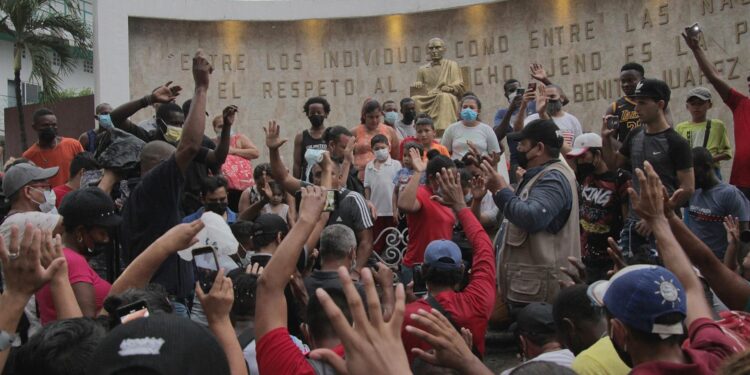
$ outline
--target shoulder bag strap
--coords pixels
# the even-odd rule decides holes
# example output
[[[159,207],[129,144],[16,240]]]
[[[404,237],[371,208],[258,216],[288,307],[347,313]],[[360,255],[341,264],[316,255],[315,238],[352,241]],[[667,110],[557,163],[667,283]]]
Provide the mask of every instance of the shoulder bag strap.
[[[708,119],[706,124],[706,128],[704,136],[703,145],[702,147],[707,148],[707,145],[709,138],[711,127],[711,121],[712,120]]]

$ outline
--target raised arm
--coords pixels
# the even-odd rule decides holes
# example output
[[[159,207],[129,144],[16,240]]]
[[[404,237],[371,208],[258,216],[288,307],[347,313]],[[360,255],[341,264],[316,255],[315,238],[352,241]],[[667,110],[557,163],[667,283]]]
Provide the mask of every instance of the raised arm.
[[[223,109],[223,124],[222,131],[219,138],[219,142],[215,150],[210,150],[207,152],[206,161],[210,166],[218,169],[223,165],[230,150],[231,128],[235,121],[237,110],[237,106],[231,105]]]
[[[162,264],[169,256],[189,247],[193,245],[197,241],[195,237],[202,230],[204,226],[203,222],[199,219],[191,223],[180,224],[172,228],[154,242],[133,260],[130,264],[114,282],[109,292],[108,296],[116,295],[132,288],[141,288],[145,287]]]
[[[726,81],[721,78],[714,65],[709,60],[700,46],[699,37],[703,35],[702,30],[693,36],[689,36],[686,32],[682,33],[683,38],[688,46],[691,50],[699,66],[699,68],[716,90],[724,102],[729,101],[731,88]]]
[[[192,99],[192,103],[184,125],[182,135],[175,154],[176,163],[184,175],[188,166],[198,154],[200,150],[205,129],[205,118],[207,95],[207,90],[209,85],[210,75],[214,69],[205,57],[201,49],[198,51],[193,59],[193,65],[192,69],[195,86],[194,95]]]
[[[70,282],[67,265],[65,260],[54,274],[50,283],[50,289],[53,303],[58,320],[83,317],[83,314],[77,300]],[[51,232],[43,231],[41,239],[41,262],[42,266],[48,267],[54,260],[60,258],[64,260],[62,241],[60,235],[52,236]]]
[[[612,115],[603,117],[601,130],[602,144],[602,157],[610,171],[615,171],[625,165],[628,159],[618,151],[622,145],[620,142],[614,139],[615,129],[609,129],[607,125],[608,120]]]
[[[637,214],[647,222],[652,229],[657,242],[657,248],[666,268],[673,272],[684,287],[687,301],[687,315],[685,323],[688,327],[698,318],[712,318],[712,311],[705,297],[704,290],[688,258],[681,247],[670,227],[669,221],[665,216],[665,204],[664,189],[659,177],[647,160],[644,164],[645,172],[639,169],[635,172],[639,180],[641,190],[639,195],[633,188],[629,188],[631,203]],[[672,208],[666,205],[668,209]]]
[[[121,105],[114,109],[111,113],[111,118],[113,123],[117,128],[137,136],[142,139],[148,134],[145,130],[141,129],[128,118],[142,109],[157,103],[167,103],[175,100],[182,88],[179,86],[171,86],[172,80],[157,88],[150,94]],[[148,139],[143,140],[148,142]]]
[[[294,178],[303,179],[302,172],[302,164],[304,157],[304,150],[302,142],[302,133],[298,133],[295,137],[294,141],[293,158],[293,165],[292,172]]]
[[[260,339],[267,333],[274,329],[287,326],[286,301],[284,294],[284,290],[296,268],[296,264],[306,240],[313,230],[316,224],[320,220],[320,216],[326,201],[326,191],[318,186],[311,186],[302,189],[302,200],[300,206],[299,218],[297,222],[279,246],[258,280],[257,295],[257,303],[255,319],[255,328],[256,338]]]
[[[277,124],[275,120],[272,120],[264,130],[266,137],[266,144],[269,150],[269,156],[271,168],[271,172],[274,180],[282,186],[288,193],[293,194],[300,190],[302,185],[300,180],[290,175],[287,168],[282,161],[279,149],[282,145],[286,143],[287,139],[280,138],[280,125]]]
[[[536,94],[535,90],[530,90],[528,88],[522,97],[518,113],[514,121],[513,126],[513,132],[519,132],[523,129],[524,125],[524,121],[526,117],[526,112],[529,102],[536,100]]]
[[[420,180],[425,170],[426,166],[419,152],[414,148],[408,150],[409,151],[415,173],[413,174],[403,190],[399,193],[398,200],[398,209],[402,212],[409,214],[417,213],[421,209],[421,205],[417,198],[417,192],[420,184]]]

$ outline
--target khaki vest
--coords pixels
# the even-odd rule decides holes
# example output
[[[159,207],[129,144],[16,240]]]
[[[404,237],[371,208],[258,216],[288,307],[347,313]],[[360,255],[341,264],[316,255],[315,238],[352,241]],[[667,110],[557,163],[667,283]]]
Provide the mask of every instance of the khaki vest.
[[[505,249],[501,255],[500,268],[501,275],[500,284],[505,297],[509,301],[517,303],[545,302],[552,303],[559,291],[559,278],[564,275],[559,271],[560,267],[569,267],[568,256],[581,258],[580,243],[579,210],[577,188],[575,176],[565,162],[556,162],[549,165],[529,181],[517,194],[520,199],[526,201],[530,191],[541,177],[553,170],[561,172],[567,178],[572,194],[572,204],[569,216],[564,226],[555,235],[545,230],[532,234],[509,222],[505,244]]]

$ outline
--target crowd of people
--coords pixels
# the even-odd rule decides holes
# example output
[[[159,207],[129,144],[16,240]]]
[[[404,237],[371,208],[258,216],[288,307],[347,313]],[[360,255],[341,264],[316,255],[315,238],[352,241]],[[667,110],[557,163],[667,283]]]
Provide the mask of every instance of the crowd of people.
[[[719,99],[706,87],[693,87],[684,98],[673,98],[666,82],[649,77],[639,63],[626,63],[619,72],[623,96],[602,110],[602,119],[586,119],[600,131],[584,132],[579,118],[567,111],[565,89],[551,81],[540,64],[530,64],[531,83],[509,80],[503,85],[507,106],[496,113],[492,124],[483,123],[481,99],[469,91],[455,101],[457,121],[441,132],[427,113],[417,113],[414,99],[363,102],[359,124],[352,128],[327,123],[332,105],[323,97],[308,98],[302,109],[311,126],[294,137],[292,169],[281,159],[287,143],[276,120],[264,126],[268,163],[256,163],[262,152],[249,137],[234,131],[238,106],[228,104],[220,115],[207,119],[206,105],[213,68],[200,50],[192,58],[193,95],[180,106],[183,88],[170,81],[138,99],[114,107],[104,102],[94,109],[98,126],[75,139],[59,136],[56,115],[46,108],[35,111],[32,122],[39,139],[22,156],[7,162],[2,177],[0,336],[0,367],[5,374],[383,374],[492,374],[482,360],[490,349],[485,337],[490,327],[511,332],[522,361],[502,374],[750,374],[750,262],[750,143],[742,141],[750,130],[750,99],[722,79],[699,45],[700,33],[687,32],[683,38]],[[395,227],[405,242],[398,264],[387,262],[385,234]],[[733,112],[735,151],[724,123],[708,115],[710,110]],[[691,118],[672,120],[674,102],[683,101]],[[129,117],[151,107],[153,117],[136,125]],[[721,175],[721,162],[734,158],[730,177]],[[216,139],[203,135],[210,119]]]

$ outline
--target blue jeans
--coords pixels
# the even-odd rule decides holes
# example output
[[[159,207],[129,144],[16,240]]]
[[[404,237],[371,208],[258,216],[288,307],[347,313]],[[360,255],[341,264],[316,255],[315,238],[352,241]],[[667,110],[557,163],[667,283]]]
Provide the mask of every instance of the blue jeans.
[[[190,311],[188,307],[187,299],[183,298],[176,298],[170,296],[170,301],[174,310],[174,314],[181,317],[190,318]],[[190,297],[189,300],[193,300]]]

